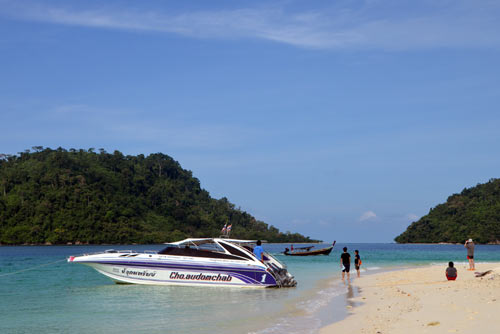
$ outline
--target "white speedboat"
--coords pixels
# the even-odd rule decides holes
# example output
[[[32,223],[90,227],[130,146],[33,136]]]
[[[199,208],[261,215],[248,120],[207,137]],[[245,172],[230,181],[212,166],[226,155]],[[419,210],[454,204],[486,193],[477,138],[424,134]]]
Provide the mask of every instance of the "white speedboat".
[[[264,253],[264,263],[257,259],[252,252],[252,247],[256,241],[219,238],[210,238],[194,239],[190,238],[178,242],[166,244],[165,248],[157,252],[143,252],[109,250],[100,253],[69,257],[68,262],[81,263],[92,267],[102,274],[107,276],[118,283],[169,285],[224,286],[245,287],[285,287],[296,286],[296,282],[284,265],[268,253]]]

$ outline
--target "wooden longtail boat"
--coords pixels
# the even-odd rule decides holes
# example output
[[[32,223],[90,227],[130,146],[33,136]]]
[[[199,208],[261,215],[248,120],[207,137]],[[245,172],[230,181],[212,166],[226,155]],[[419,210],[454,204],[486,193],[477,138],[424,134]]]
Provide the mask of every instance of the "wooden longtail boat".
[[[335,244],[335,240],[332,245],[332,246],[329,247],[316,250],[310,250],[315,247],[314,246],[310,246],[306,247],[296,248],[292,251],[291,251],[287,248],[285,249],[284,254],[284,255],[291,256],[303,256],[324,255],[329,255],[333,248]]]

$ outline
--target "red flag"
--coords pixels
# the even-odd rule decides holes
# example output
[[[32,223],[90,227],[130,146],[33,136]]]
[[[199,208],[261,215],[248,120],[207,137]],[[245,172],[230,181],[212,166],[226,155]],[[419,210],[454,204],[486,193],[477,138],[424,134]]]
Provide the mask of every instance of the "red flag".
[[[226,230],[226,225],[228,224],[225,224],[221,231],[221,233],[223,233],[224,234]]]

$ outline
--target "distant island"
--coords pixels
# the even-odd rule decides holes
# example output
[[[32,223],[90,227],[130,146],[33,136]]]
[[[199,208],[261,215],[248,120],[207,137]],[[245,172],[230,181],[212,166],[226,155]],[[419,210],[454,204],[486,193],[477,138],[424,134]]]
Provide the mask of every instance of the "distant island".
[[[465,240],[471,238],[477,243],[488,244],[500,244],[500,179],[492,179],[484,184],[479,184],[473,188],[464,189],[461,193],[450,196],[444,204],[440,204],[430,210],[429,213],[410,225],[405,232],[395,238],[395,241],[399,243],[464,243]]]
[[[93,149],[53,149],[37,146],[16,155],[0,154],[0,244],[7,245],[34,244],[101,244],[160,243],[179,240],[188,237],[218,237],[224,224],[232,225],[231,237],[246,239],[264,239],[270,242],[319,242],[297,233],[281,232],[276,228],[256,219],[230,202],[227,198],[215,199],[205,190],[201,188],[199,180],[192,176],[192,172],[184,169],[171,157],[162,153],[135,156],[125,155],[118,151],[107,153],[103,148],[97,152]]]

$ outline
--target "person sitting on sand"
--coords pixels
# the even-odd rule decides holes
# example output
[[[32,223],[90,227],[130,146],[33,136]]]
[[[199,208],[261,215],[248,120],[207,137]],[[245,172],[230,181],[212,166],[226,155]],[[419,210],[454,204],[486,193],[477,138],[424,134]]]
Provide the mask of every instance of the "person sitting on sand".
[[[467,248],[467,258],[469,262],[469,269],[470,271],[475,270],[474,257],[474,247],[475,247],[474,243],[472,239],[468,239],[465,243],[464,247]]]
[[[457,276],[457,270],[454,266],[454,263],[450,261],[449,263],[449,267],[446,270],[446,276],[448,280],[456,280]]]

